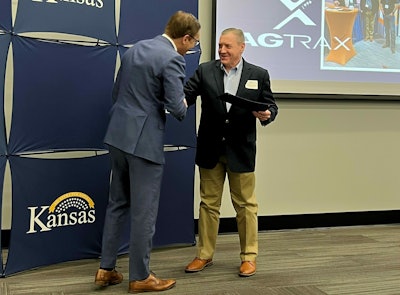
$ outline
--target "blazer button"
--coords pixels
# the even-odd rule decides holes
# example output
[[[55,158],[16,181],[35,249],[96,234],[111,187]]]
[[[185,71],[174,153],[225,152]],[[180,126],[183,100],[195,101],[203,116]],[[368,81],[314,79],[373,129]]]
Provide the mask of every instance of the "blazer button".
[[[224,138],[223,136],[222,141],[225,141],[225,137]]]
[[[229,123],[229,119],[226,119],[225,122],[227,125]]]

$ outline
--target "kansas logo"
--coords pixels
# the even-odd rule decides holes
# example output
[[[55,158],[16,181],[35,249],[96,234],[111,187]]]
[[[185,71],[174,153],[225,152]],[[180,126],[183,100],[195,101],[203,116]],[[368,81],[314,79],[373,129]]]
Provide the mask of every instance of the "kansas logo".
[[[103,0],[32,0],[32,2],[47,3],[52,4],[65,3],[65,2],[78,4],[81,5],[85,4],[85,5],[98,8],[103,8]]]
[[[95,223],[95,205],[93,200],[88,195],[81,192],[69,192],[58,197],[50,206],[32,207],[28,207],[30,214],[29,231],[28,229],[27,234],[32,234],[39,231],[41,232],[50,231],[55,228],[61,227]]]

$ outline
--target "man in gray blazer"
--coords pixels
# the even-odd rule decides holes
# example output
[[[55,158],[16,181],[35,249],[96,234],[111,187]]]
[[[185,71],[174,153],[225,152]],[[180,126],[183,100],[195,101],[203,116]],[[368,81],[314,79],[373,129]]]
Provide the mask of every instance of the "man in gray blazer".
[[[164,34],[149,40],[139,41],[123,55],[113,91],[113,104],[104,142],[108,145],[111,158],[112,170],[109,199],[104,226],[100,267],[96,274],[95,281],[96,285],[105,286],[121,283],[123,278],[121,273],[115,270],[117,255],[126,218],[130,218],[129,268],[129,292],[160,291],[172,288],[175,284],[175,280],[163,280],[156,277],[149,269],[149,262],[158,209],[164,161],[163,141],[166,118],[166,110],[179,121],[186,116],[187,105],[184,96],[183,86],[185,75],[185,61],[183,55],[198,43],[200,28],[198,20],[190,13],[179,11],[171,17],[166,26]]]
[[[201,199],[199,219],[197,257],[186,267],[185,272],[197,272],[212,264],[218,230],[221,201],[225,177],[228,176],[232,202],[236,211],[236,216],[241,250],[240,254],[241,264],[238,275],[245,277],[255,274],[258,249],[257,203],[255,195],[255,180],[256,132],[256,117],[264,127],[273,121],[279,112],[270,87],[269,71],[245,61],[242,56],[245,46],[244,35],[241,29],[230,28],[223,31],[220,37],[218,50],[220,59],[201,64],[185,86],[186,99],[189,105],[194,104],[197,96],[201,96],[201,115],[197,138],[196,163],[199,167],[200,177],[200,195]],[[217,97],[225,93],[229,93],[259,104],[265,104],[265,108],[261,111],[254,111],[239,105],[227,104]]]

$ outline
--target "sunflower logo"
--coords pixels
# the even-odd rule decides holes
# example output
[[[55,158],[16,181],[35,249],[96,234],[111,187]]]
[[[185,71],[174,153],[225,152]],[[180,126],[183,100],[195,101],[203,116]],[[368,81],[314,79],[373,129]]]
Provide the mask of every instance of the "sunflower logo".
[[[94,202],[87,194],[80,192],[71,192],[64,194],[59,197],[50,205],[49,209],[49,213],[53,213],[58,214],[64,212],[68,209],[72,207],[76,208],[76,209],[85,211],[86,210],[90,209],[94,209]]]

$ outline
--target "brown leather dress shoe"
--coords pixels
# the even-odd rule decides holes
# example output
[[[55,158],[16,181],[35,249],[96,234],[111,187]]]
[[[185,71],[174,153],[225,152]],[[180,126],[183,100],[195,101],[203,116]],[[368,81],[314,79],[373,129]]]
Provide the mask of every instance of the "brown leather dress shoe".
[[[213,262],[212,259],[201,259],[197,257],[193,259],[193,261],[186,266],[185,271],[185,272],[189,273],[196,272],[203,270],[205,267],[210,266],[214,263]]]
[[[174,287],[177,281],[169,279],[168,280],[164,280],[157,278],[154,274],[150,273],[149,277],[147,279],[143,280],[134,281],[130,281],[129,285],[129,289],[128,292],[131,293],[147,292],[152,291],[162,291],[170,289]]]
[[[96,273],[95,280],[95,284],[104,287],[109,285],[113,285],[121,283],[123,279],[123,275],[115,270],[110,271],[102,269],[98,269]]]
[[[254,261],[243,261],[240,267],[239,274],[239,276],[244,277],[248,277],[254,275],[256,272],[256,262]]]

